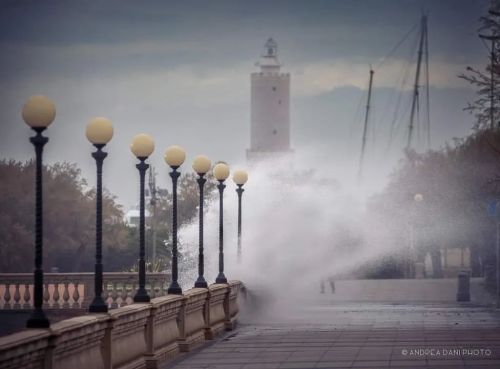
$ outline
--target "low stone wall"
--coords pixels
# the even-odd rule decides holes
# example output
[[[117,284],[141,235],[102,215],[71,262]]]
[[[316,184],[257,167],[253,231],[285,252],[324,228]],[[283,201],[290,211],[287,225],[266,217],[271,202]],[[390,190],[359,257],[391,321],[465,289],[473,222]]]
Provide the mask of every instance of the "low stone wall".
[[[228,284],[215,284],[206,289],[195,288],[187,291],[182,295],[170,295],[153,299],[150,303],[134,304],[116,309],[104,314],[90,314],[61,321],[52,325],[50,329],[31,329],[0,338],[0,369],[36,368],[45,369],[114,369],[157,368],[163,362],[174,356],[180,351],[189,351],[194,345],[207,339],[212,339],[225,329],[230,330],[234,328],[238,311],[238,295],[243,283],[231,280]]]

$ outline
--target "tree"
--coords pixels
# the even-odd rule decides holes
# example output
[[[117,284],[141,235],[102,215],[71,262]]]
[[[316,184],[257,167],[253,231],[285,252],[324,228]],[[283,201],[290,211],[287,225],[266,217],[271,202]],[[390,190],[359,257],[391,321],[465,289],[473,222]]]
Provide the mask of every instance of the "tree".
[[[458,76],[465,80],[475,87],[478,97],[474,102],[469,102],[467,107],[463,109],[468,111],[475,116],[476,120],[475,127],[476,130],[490,128],[494,128],[494,125],[500,126],[500,91],[497,87],[500,80],[500,39],[494,40],[483,41],[490,49],[490,58],[484,71],[468,66],[465,73]],[[495,38],[500,36],[500,0],[492,0],[489,14],[481,17],[480,20],[481,25],[478,30],[480,36],[491,36]],[[488,45],[490,42],[492,46]]]
[[[44,223],[44,269],[47,271],[56,266],[60,272],[94,271],[95,237],[95,188],[90,188],[75,164],[63,163],[43,167]],[[34,190],[35,169],[32,161],[24,163],[2,160],[0,166],[0,272],[29,272],[33,270],[34,210],[35,205]],[[133,269],[138,257],[139,234],[137,228],[127,226],[123,219],[123,210],[112,194],[104,189],[103,198],[103,255],[105,271],[125,271]],[[171,242],[172,196],[168,191],[159,189],[159,195],[156,212],[156,240],[158,247],[159,262],[154,270],[161,271],[170,269]],[[197,215],[198,205],[198,186],[195,174],[183,174],[179,180],[178,195],[178,223],[179,227],[193,221]],[[205,187],[207,203],[213,197],[215,186],[213,178],[209,175]],[[148,219],[148,227],[146,231],[146,250],[151,254],[153,236],[150,223],[153,219]]]
[[[95,235],[95,189],[88,189],[87,183],[81,176],[81,171],[73,164],[63,163],[43,167],[44,223],[44,267],[46,272],[55,266],[62,272],[92,271],[94,263]],[[29,272],[33,269],[34,211],[35,204],[34,191],[34,183],[35,173],[33,160],[25,163],[2,160],[0,164],[0,268],[1,272]],[[110,193],[105,191],[103,195],[103,221],[105,225],[103,235],[104,255],[117,254],[126,246],[127,229],[123,221],[123,211]],[[106,270],[119,270],[132,261],[120,255],[115,259],[108,257],[106,261]]]
[[[500,131],[481,130],[462,140],[457,140],[453,146],[448,146],[441,150],[418,154],[414,152],[408,153],[391,176],[389,183],[383,191],[370,200],[369,211],[394,235],[392,242],[407,244],[410,221],[418,231],[418,248],[423,252],[429,252],[433,258],[434,270],[440,270],[440,249],[448,247],[469,247],[471,251],[471,259],[473,275],[480,275],[482,270],[490,277],[491,266],[494,262],[494,244],[495,220],[488,215],[487,206],[492,200],[500,200],[500,135]],[[412,198],[417,193],[423,193],[424,201],[418,205]]]

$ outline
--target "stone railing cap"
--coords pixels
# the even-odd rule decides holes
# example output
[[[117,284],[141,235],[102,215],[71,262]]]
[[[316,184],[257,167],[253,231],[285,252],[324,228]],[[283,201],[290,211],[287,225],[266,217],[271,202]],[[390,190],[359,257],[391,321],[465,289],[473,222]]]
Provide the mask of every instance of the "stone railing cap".
[[[192,296],[206,294],[208,293],[208,289],[204,288],[193,288],[184,292],[184,295],[187,296]]]
[[[210,291],[223,290],[228,288],[228,284],[213,284],[208,286]]]
[[[11,334],[6,336],[0,337],[0,352],[15,347],[21,346],[27,343],[48,338],[51,334],[51,331],[48,329],[31,329]]]
[[[160,305],[181,301],[185,298],[184,297],[183,295],[178,295],[170,294],[172,295],[160,296],[162,297],[157,297],[151,300],[151,305],[152,303],[153,307],[157,307]]]
[[[115,319],[124,315],[133,314],[150,309],[151,305],[150,303],[136,303],[110,310],[108,313],[111,318]]]
[[[50,330],[55,334],[61,334],[67,331],[83,327],[97,323],[107,321],[110,317],[106,314],[93,314],[91,315],[87,315],[79,316],[63,320],[56,323],[52,324]]]

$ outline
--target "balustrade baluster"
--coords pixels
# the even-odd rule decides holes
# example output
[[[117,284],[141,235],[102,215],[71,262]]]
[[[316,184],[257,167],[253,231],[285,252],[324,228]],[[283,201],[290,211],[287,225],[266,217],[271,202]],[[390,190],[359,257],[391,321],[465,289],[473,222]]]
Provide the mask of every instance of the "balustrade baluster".
[[[53,300],[53,308],[58,308],[60,307],[59,302],[60,297],[59,290],[59,283],[55,283],[54,285]]]
[[[127,305],[133,303],[133,296],[136,292],[138,288],[136,283],[134,282],[133,282],[129,290],[128,289],[129,295],[129,299],[127,299]],[[130,302],[129,300],[130,298]]]
[[[102,296],[103,300],[108,307],[110,306],[110,302],[108,301],[110,297],[110,293],[109,290],[110,284],[107,282],[105,282],[103,287],[103,291]]]
[[[155,281],[152,280],[149,284],[147,288],[148,294],[149,294],[151,298],[155,298],[156,296],[154,288],[155,282]]]
[[[111,309],[112,308],[117,308],[118,306],[118,301],[117,303],[118,295],[118,290],[117,292],[118,286],[116,282],[113,282],[112,284],[113,288],[111,297],[112,297]]]
[[[121,295],[122,301],[120,305],[121,306],[126,306],[127,304],[128,291],[126,286],[124,282],[122,286],[122,291]]]
[[[44,302],[43,303],[43,307],[47,308],[50,307],[49,302],[50,298],[49,287],[48,283],[45,283],[44,291],[43,294],[43,298]]]
[[[63,302],[63,308],[67,309],[68,308],[70,307],[69,302],[69,297],[70,299],[69,292],[69,287],[68,289],[69,284],[67,280],[65,281],[64,282],[64,283]]]
[[[24,302],[23,307],[25,309],[29,309],[32,307],[31,304],[31,297],[30,293],[29,284],[25,284],[25,287],[23,297]]]
[[[5,286],[4,300],[4,304],[3,308],[6,309],[10,309],[11,307],[10,302],[11,298],[10,289],[10,285],[8,282]]]
[[[21,299],[20,292],[20,287],[19,283],[16,283],[15,285],[14,302],[14,309],[20,309],[21,307],[20,303],[19,303]]]
[[[79,285],[78,281],[73,283],[74,287],[73,294],[72,299],[73,297],[73,303],[72,307],[75,308],[83,307],[83,302],[80,302]]]

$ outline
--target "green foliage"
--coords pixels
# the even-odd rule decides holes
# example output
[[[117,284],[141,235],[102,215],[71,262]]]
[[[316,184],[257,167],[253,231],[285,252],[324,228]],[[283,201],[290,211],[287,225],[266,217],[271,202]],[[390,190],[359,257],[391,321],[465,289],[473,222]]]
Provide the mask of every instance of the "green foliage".
[[[44,269],[49,272],[52,267],[57,267],[62,272],[93,271],[95,250],[95,189],[89,187],[80,170],[75,164],[63,163],[43,167],[44,225]],[[4,160],[0,162],[0,272],[31,272],[33,268],[34,248],[34,211],[35,207],[34,188],[35,169],[32,161],[24,163]],[[134,227],[127,227],[123,220],[123,210],[116,202],[115,197],[105,190],[103,194],[103,255],[105,271],[119,271],[134,270],[138,258],[139,238],[138,229]],[[156,216],[148,218],[146,233],[146,248],[150,270],[163,271],[170,270],[172,213],[172,196],[168,191],[159,189],[155,211],[150,203],[148,211]],[[180,176],[178,190],[178,222],[179,228],[196,219],[198,214],[198,186],[194,173]],[[214,181],[210,176],[205,186],[205,202],[211,201],[215,186]],[[157,259],[155,265],[150,265],[154,234],[156,239],[157,249]]]
[[[94,266],[95,224],[95,191],[88,188],[87,182],[81,177],[81,171],[74,164],[58,163],[43,169],[44,223],[44,268],[47,272],[53,267],[58,267],[60,272],[92,271]],[[35,169],[32,161],[24,163],[2,160],[0,166],[0,271],[30,272],[33,268],[34,218],[35,201],[34,188]],[[120,254],[126,244],[127,230],[123,220],[122,208],[117,205],[113,196],[106,191],[103,195],[103,217],[104,225],[103,242],[105,246],[105,255]],[[106,270],[116,270],[112,263],[106,265]]]

